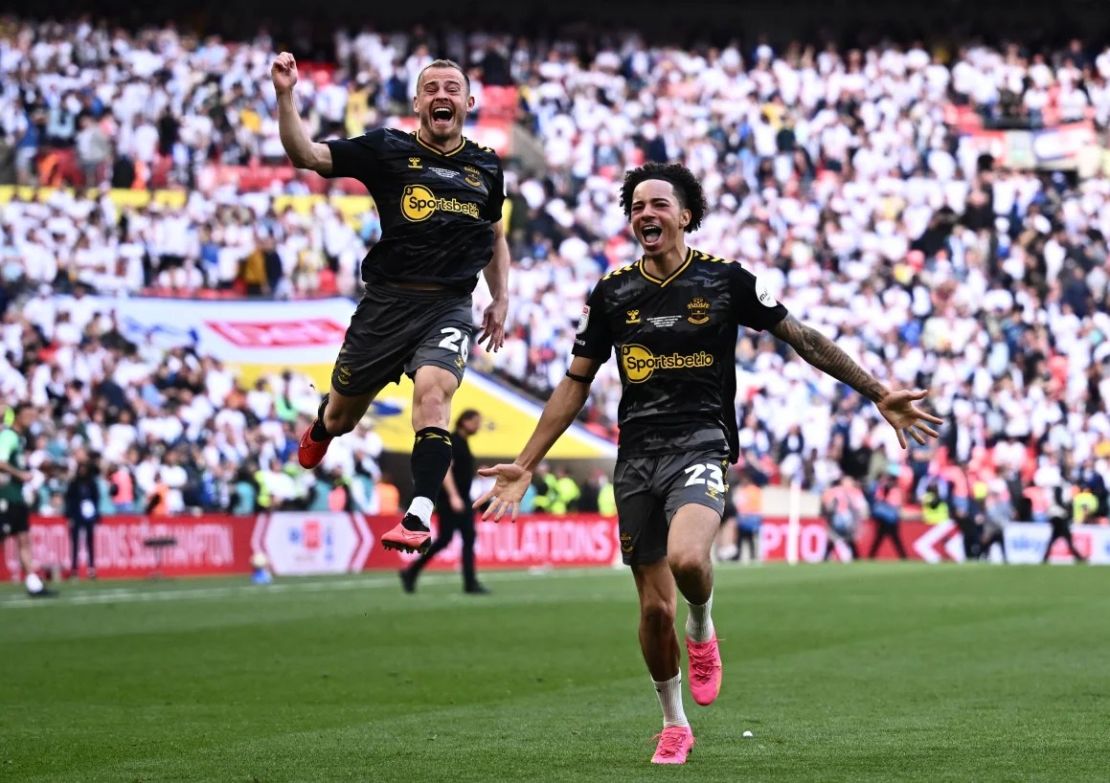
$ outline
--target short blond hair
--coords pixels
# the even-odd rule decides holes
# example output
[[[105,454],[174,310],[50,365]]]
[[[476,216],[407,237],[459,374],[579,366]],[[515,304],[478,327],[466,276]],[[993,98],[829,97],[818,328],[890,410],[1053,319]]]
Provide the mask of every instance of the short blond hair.
[[[418,75],[416,86],[419,92],[425,72],[430,69],[435,68],[448,68],[457,70],[463,76],[466,88],[467,94],[469,94],[470,88],[470,83],[469,78],[462,66],[458,63],[450,59],[440,58],[433,61],[423,68]]]

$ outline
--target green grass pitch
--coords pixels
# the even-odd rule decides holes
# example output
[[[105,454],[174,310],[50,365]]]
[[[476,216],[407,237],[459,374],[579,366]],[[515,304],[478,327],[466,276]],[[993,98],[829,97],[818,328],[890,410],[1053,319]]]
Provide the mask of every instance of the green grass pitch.
[[[653,768],[649,762],[661,715],[636,643],[636,600],[630,575],[623,571],[486,574],[491,596],[463,596],[456,575],[430,575],[415,596],[402,595],[394,573],[280,581],[268,588],[229,580],[64,585],[57,601],[29,602],[10,585],[0,597],[0,781],[88,783],[343,781],[861,781],[1110,781],[1110,569],[1074,567],[927,566],[901,563],[719,569],[714,608],[726,669],[722,695],[709,709],[685,700],[698,743],[686,768]]]

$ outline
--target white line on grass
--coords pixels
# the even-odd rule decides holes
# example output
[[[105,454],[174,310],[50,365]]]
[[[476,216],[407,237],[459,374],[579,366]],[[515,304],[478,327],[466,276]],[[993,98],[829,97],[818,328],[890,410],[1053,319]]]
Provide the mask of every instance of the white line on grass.
[[[131,588],[127,587],[107,589],[73,595],[36,599],[21,595],[0,599],[0,609],[24,609],[40,607],[226,598],[246,594],[256,595],[278,593],[326,592],[400,586],[396,574],[391,573],[387,576],[364,576],[320,581],[296,577],[263,586],[248,583],[215,587],[203,586],[159,589],[152,586]],[[546,577],[550,578],[615,573],[618,569],[577,568],[537,572],[531,571],[485,572],[482,580],[492,582],[509,582]],[[458,580],[458,574],[430,574],[422,576],[422,580],[437,583]]]

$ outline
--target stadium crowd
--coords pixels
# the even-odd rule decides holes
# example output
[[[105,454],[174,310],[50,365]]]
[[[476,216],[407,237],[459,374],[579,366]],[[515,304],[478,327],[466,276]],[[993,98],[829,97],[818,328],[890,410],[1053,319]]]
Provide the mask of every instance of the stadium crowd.
[[[0,388],[6,400],[27,400],[42,413],[33,428],[28,462],[34,476],[35,508],[42,513],[61,514],[66,481],[77,464],[91,460],[104,487],[100,494],[103,513],[126,512],[176,513],[191,510],[226,510],[239,513],[278,508],[392,510],[398,501],[382,494],[378,461],[383,446],[369,421],[329,451],[328,459],[313,473],[292,469],[299,431],[314,414],[319,398],[307,378],[286,371],[246,389],[218,359],[184,348],[167,350],[128,341],[111,315],[93,310],[83,285],[71,296],[58,296],[44,286],[20,308],[8,307],[3,324],[4,359],[0,360]]]
[[[743,469],[761,482],[790,482],[823,492],[843,473],[870,484],[892,470],[917,502],[937,494],[956,508],[1008,496],[1018,518],[1042,518],[1080,486],[1094,492],[1105,517],[1110,460],[1109,178],[998,166],[950,123],[955,110],[970,110],[985,128],[1039,127],[1084,120],[1101,136],[1110,124],[1110,48],[1095,52],[1078,40],[1055,52],[971,44],[953,51],[887,45],[862,51],[810,46],[684,49],[647,46],[633,35],[603,42],[518,40],[505,36],[447,36],[438,48],[415,36],[338,33],[335,70],[304,68],[298,98],[318,137],[355,135],[406,113],[419,68],[441,53],[466,63],[481,114],[483,90],[506,84],[518,88],[517,122],[542,146],[542,165],[508,166],[512,252],[510,338],[497,357],[475,350],[475,365],[542,395],[562,377],[582,301],[600,275],[637,257],[616,197],[623,170],[646,160],[682,161],[702,180],[711,209],[691,245],[739,261],[763,277],[794,314],[824,331],[876,375],[898,385],[928,386],[935,411],[949,419],[939,448],[912,447],[907,457],[871,405],[805,365],[766,335],[745,334],[736,349]],[[317,502],[355,475],[348,502],[372,507],[380,444],[370,427],[337,442],[319,477],[288,471],[297,433],[318,399],[305,380],[287,372],[246,391],[214,358],[129,344],[107,314],[90,312],[84,291],[132,294],[155,288],[287,297],[332,290],[357,295],[357,263],[380,230],[373,212],[350,220],[327,198],[307,213],[277,206],[280,195],[309,193],[315,186],[300,177],[245,193],[212,175],[212,165],[282,164],[269,71],[274,42],[200,39],[166,28],[129,33],[92,24],[12,22],[0,30],[0,179],[26,184],[60,180],[98,187],[97,195],[11,201],[0,224],[5,305],[0,382],[7,400],[26,398],[55,415],[41,420],[35,455],[42,509],[55,508],[68,461],[82,448],[103,454],[106,478],[128,472],[120,505],[162,499],[169,509]],[[614,435],[620,377],[610,361],[595,382],[584,418],[594,430]],[[184,190],[180,202],[118,207],[107,187]]]

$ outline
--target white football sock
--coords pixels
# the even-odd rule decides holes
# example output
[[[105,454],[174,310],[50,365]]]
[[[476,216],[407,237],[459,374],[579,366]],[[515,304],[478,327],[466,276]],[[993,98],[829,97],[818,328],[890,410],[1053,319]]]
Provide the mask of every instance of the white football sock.
[[[664,720],[664,728],[672,726],[689,726],[683,707],[682,698],[681,671],[672,678],[662,682],[652,680],[663,712]]]
[[[25,581],[26,590],[31,593],[36,593],[40,592],[44,589],[44,585],[41,579],[37,574],[32,572],[27,575]]]
[[[420,496],[413,499],[409,507],[407,512],[416,516],[420,519],[425,526],[429,525],[432,512],[434,508],[433,502],[428,498]]]
[[[703,605],[698,605],[687,602],[689,611],[685,628],[687,639],[696,642],[706,642],[712,638],[715,630],[711,616],[712,600],[712,591],[709,598]]]

